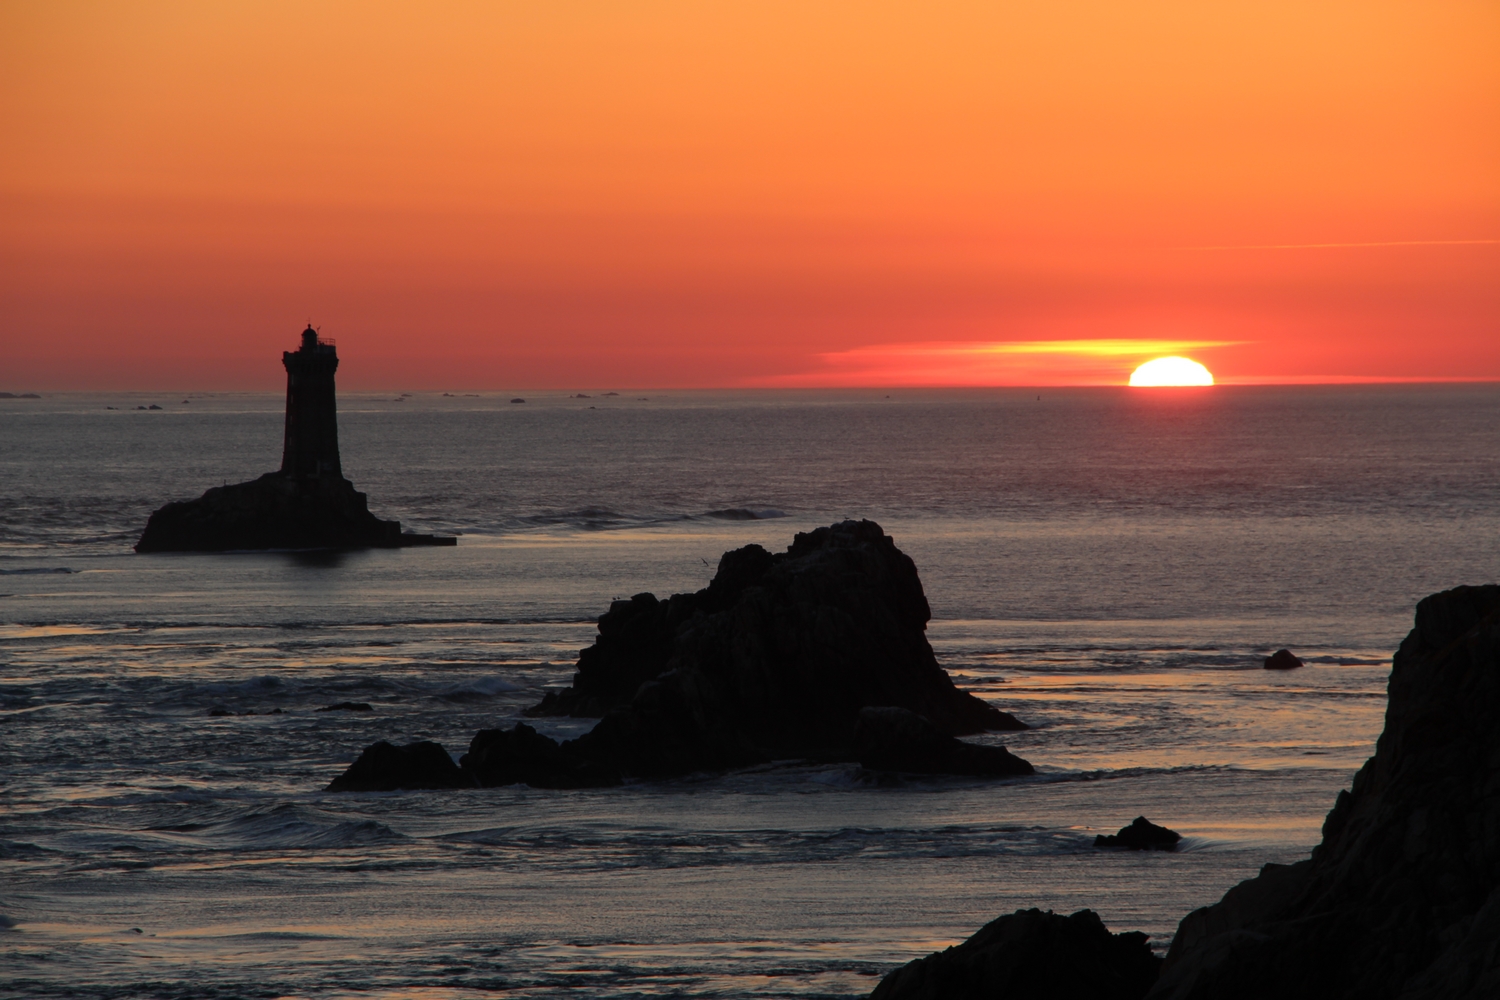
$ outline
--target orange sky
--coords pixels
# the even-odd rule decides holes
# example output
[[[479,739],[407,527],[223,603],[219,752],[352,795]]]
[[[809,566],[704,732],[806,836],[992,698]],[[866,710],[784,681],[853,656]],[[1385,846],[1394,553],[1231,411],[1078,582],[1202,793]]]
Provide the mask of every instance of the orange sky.
[[[344,388],[447,389],[526,387],[1123,383],[1133,365],[1159,352],[1191,355],[1225,381],[1500,377],[1500,6],[1492,2],[822,3],[213,3],[4,3],[0,11],[0,390],[92,388],[276,389],[285,379],[278,360],[309,318],[339,343]]]

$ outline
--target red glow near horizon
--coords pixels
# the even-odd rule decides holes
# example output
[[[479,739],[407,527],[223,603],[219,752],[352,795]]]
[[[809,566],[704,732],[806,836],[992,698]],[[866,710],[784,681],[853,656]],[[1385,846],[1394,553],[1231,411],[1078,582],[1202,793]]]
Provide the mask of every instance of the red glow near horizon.
[[[745,9],[653,2],[617,7],[565,1],[533,8],[462,2],[427,11],[393,3],[257,5],[15,3],[0,13],[0,114],[8,139],[0,171],[0,323],[4,390],[112,388],[275,389],[282,351],[309,318],[341,342],[341,384],[349,389],[1121,384],[1148,354],[1097,352],[1078,344],[1190,344],[1222,383],[1500,378],[1500,62],[1492,57],[1500,10],[1488,5],[1339,4],[963,5],[917,11],[901,4],[756,5]]]

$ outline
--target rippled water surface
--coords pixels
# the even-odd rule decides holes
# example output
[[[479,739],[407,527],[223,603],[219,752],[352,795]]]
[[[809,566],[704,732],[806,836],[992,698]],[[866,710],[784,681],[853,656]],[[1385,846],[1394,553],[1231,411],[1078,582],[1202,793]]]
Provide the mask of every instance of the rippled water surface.
[[[1145,929],[1164,948],[1181,916],[1267,863],[1305,856],[1336,793],[1368,754],[1380,729],[1389,657],[1423,594],[1500,577],[1500,389],[1480,387],[936,393],[682,393],[527,397],[342,397],[344,468],[380,514],[419,529],[463,532],[455,550],[134,556],[129,548],[153,508],[277,466],[282,402],[271,396],[65,396],[0,402],[0,913],[0,984],[21,996],[860,996],[893,966],[950,943],[1016,907],[1096,908],[1114,929]],[[476,729],[509,724],[548,687],[563,684],[611,598],[704,586],[721,551],[754,541],[780,550],[794,533],[847,516],[875,517],[917,562],[935,614],[928,636],[955,679],[1036,727],[993,737],[1037,765],[1037,777],[1003,782],[870,775],[856,768],[783,762],[749,771],[588,791],[490,790],[329,795],[320,789],[372,741],[435,739],[457,754]],[[1143,813],[1186,834],[1184,851],[1146,856],[1094,850],[1091,839]],[[1288,674],[1260,670],[1262,656],[1290,645],[1309,665]],[[546,720],[554,736],[580,733],[588,721]],[[317,711],[344,700],[371,704],[371,712]]]

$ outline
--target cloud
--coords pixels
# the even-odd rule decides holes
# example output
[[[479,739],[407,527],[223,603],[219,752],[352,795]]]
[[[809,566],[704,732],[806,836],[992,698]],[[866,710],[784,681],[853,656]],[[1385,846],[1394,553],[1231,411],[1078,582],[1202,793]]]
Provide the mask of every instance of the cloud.
[[[1054,385],[1125,384],[1131,371],[1140,363],[1153,357],[1184,354],[1205,349],[1232,346],[1241,341],[1162,339],[1106,338],[1088,339],[972,342],[941,341],[872,345],[818,355],[823,367],[817,370],[756,380],[757,385],[795,387]]]

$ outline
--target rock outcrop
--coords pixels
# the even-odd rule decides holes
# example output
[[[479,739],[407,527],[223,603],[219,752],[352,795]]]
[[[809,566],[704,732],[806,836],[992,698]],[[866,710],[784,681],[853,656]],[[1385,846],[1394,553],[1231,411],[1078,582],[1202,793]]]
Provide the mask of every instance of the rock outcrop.
[[[788,758],[851,759],[860,711],[869,706],[895,706],[919,714],[947,736],[1027,728],[1020,721],[954,686],[924,637],[930,610],[914,563],[874,521],[849,521],[797,535],[786,552],[773,555],[756,544],[726,553],[707,589],[661,601],[646,593],[614,604],[599,624],[599,641],[582,652],[572,688],[537,705],[534,714],[604,715],[595,729],[575,741],[585,758],[611,762],[630,775],[668,775],[729,768]]]
[[[1340,792],[1310,859],[1290,865],[1267,864],[1258,876],[1231,888],[1219,902],[1185,916],[1146,1000],[1485,1000],[1500,996],[1500,586],[1460,587],[1431,596],[1418,603],[1415,626],[1396,653],[1389,683],[1386,723],[1374,754],[1355,776],[1351,791]],[[1096,949],[1050,945],[1040,929],[1001,929],[1007,920],[1043,921],[1035,910],[996,920],[959,947],[913,962],[888,975],[871,997],[881,1000],[1023,996],[1121,997],[1105,986],[1068,987],[1103,961]]]
[[[357,491],[348,479],[328,477],[296,477],[276,472],[248,482],[212,488],[195,500],[168,503],[152,514],[135,550],[142,553],[155,552],[378,547],[399,547],[411,545],[453,544],[455,539],[403,534],[398,521],[384,521],[369,512],[365,494]]]
[[[1308,860],[1289,866],[1268,865],[1258,877],[1232,888],[1219,903],[1188,915],[1181,923],[1153,998],[1176,1000],[1259,998],[1350,998],[1428,1000],[1500,996],[1500,586],[1458,588],[1425,598],[1416,609],[1416,625],[1395,654],[1384,730],[1374,755],[1355,776],[1351,791],[1341,792],[1323,827],[1323,841]]]
[[[399,747],[384,740],[365,749],[357,760],[327,787],[327,791],[384,791],[475,787],[476,782],[470,774],[460,769],[440,744],[430,741],[415,742]]]
[[[1284,648],[1278,650],[1263,661],[1263,668],[1270,670],[1285,670],[1294,669],[1304,666],[1303,661],[1288,650]]]
[[[593,761],[580,754],[575,742],[561,744],[524,724],[518,724],[510,730],[491,729],[479,731],[471,741],[469,752],[460,759],[460,765],[480,786],[493,787],[521,783],[540,788],[574,788],[603,787],[620,784],[622,779],[618,770],[606,762]]]
[[[854,733],[854,751],[861,765],[869,770],[989,777],[1001,777],[1035,774],[1033,766],[1002,747],[968,743],[942,732],[926,718],[903,708],[891,707],[867,707],[860,710]]]
[[[647,593],[614,603],[600,621],[598,642],[581,652],[572,688],[549,696],[528,715],[603,716],[591,732],[561,744],[525,725],[476,734],[463,765],[480,785],[522,782],[540,787],[585,787],[618,783],[622,776],[665,777],[791,759],[868,762],[871,767],[919,772],[994,776],[1032,773],[1030,765],[999,747],[967,744],[954,737],[986,731],[1025,729],[1025,724],[953,685],[923,634],[931,613],[914,564],[873,521],[847,521],[796,536],[787,552],[774,555],[757,545],[727,552],[708,588],[662,601]]]
[[[1140,1000],[1156,979],[1161,960],[1149,948],[1147,935],[1137,932],[1111,934],[1096,913],[1086,909],[1068,916],[1033,909],[999,917],[961,944],[910,963],[886,975],[871,995],[871,1000],[1027,1000]]]
[[[1122,828],[1114,835],[1097,835],[1094,842],[1095,847],[1137,850],[1174,850],[1181,839],[1181,834],[1151,822],[1143,816],[1139,816],[1128,826]]]

